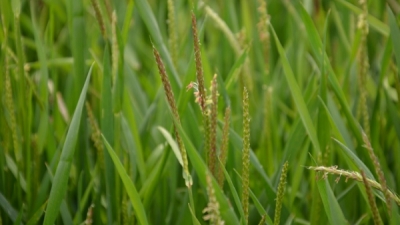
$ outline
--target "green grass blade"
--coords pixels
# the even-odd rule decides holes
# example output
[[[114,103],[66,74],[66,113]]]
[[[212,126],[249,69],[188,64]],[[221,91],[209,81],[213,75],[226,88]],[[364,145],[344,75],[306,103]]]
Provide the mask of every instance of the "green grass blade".
[[[130,129],[127,121],[124,115],[122,115],[121,118],[121,124],[123,139],[125,139],[128,148],[129,156],[130,154],[132,168],[136,167],[137,166],[140,176],[142,182],[143,184],[146,179],[146,172],[145,165],[142,152],[142,148],[140,144],[140,140],[137,136],[137,132],[133,135]]]
[[[286,79],[289,85],[289,88],[293,97],[304,126],[316,152],[318,153],[321,152],[316,131],[312,122],[312,120],[304,100],[302,96],[303,96],[298,85],[290,65],[283,48],[272,26],[271,27],[272,33],[275,38],[275,42],[277,47],[285,74]]]
[[[16,180],[19,180],[19,184],[22,190],[25,192],[27,191],[27,186],[26,181],[21,171],[19,171],[17,165],[13,159],[7,154],[5,154],[5,159],[7,167],[9,168],[11,172],[14,176]]]
[[[62,220],[64,224],[71,224],[73,223],[71,214],[70,213],[65,199],[62,199],[61,205],[60,208],[60,212]],[[54,177],[50,167],[46,165],[46,168],[51,182],[53,183],[54,179]]]
[[[162,36],[154,15],[147,0],[137,0],[136,4],[139,13],[147,27],[151,35],[152,41],[169,69],[172,73],[172,77],[171,84],[175,91],[179,89],[182,85],[178,74],[173,63],[173,61],[167,49],[167,48],[162,39]]]
[[[161,175],[166,168],[165,166],[166,164],[167,159],[169,158],[170,154],[169,152],[164,151],[151,173],[150,172],[145,182],[142,186],[139,192],[139,194],[142,198],[143,199],[143,203],[146,207],[148,205],[157,186]]]
[[[72,118],[71,122],[65,141],[62,151],[60,161],[57,167],[47,206],[44,221],[44,225],[52,225],[55,221],[58,215],[60,209],[61,203],[66,193],[68,181],[69,174],[75,149],[76,142],[77,142],[79,126],[80,124],[83,106],[84,104],[93,66],[90,69],[84,86],[81,93],[76,109]]]
[[[115,126],[113,109],[112,92],[112,77],[110,57],[110,50],[108,44],[105,47],[103,59],[103,80],[102,85],[101,108],[101,122],[100,122],[102,134],[106,137],[110,144],[113,145],[114,143],[114,134]],[[105,148],[103,148],[104,159],[105,167],[105,181],[106,193],[107,205],[110,207],[107,207],[108,225],[111,225],[116,218],[117,208],[117,203],[115,175],[115,170],[112,161]]]
[[[14,209],[10,203],[1,192],[0,195],[0,205],[13,222],[15,222],[16,221],[18,216],[18,212]]]
[[[392,213],[390,221],[390,225],[396,225],[400,224],[400,217],[398,205],[393,201],[391,202],[392,206]]]
[[[240,57],[236,60],[234,64],[230,70],[228,75],[225,80],[225,87],[228,91],[232,88],[232,84],[237,81],[239,72],[244,63],[246,59],[248,54],[249,48],[247,48],[241,53]]]
[[[352,114],[340,84],[339,83],[330,63],[330,61],[325,52],[323,60],[327,63],[328,77],[329,82],[342,108],[355,137],[359,143],[363,143],[358,123]],[[323,49],[322,41],[320,39],[316,28],[313,23],[312,19],[302,5],[300,5],[300,9],[301,17],[306,28],[307,38],[314,53],[317,57],[316,60],[322,60],[320,56]]]
[[[24,224],[20,221],[22,221],[23,212],[22,208],[19,213],[17,218],[13,224],[14,225],[22,225]]]
[[[393,49],[396,60],[397,66],[397,68],[400,68],[400,41],[399,43],[400,37],[400,32],[399,27],[397,24],[396,19],[391,9],[388,7],[387,11],[388,11],[389,20],[390,30],[390,35],[393,45]],[[398,73],[398,74],[400,78],[400,73]]]
[[[274,224],[272,220],[262,205],[259,201],[257,197],[249,187],[249,193],[252,200],[254,204],[254,205],[261,216],[265,215],[266,217],[266,222],[268,225],[272,225]],[[240,181],[242,181],[242,178],[240,174],[235,170],[234,170],[237,176],[239,177]]]
[[[348,223],[344,217],[343,213],[336,199],[327,179],[323,179],[325,180],[318,181],[317,184],[320,195],[325,209],[326,214],[331,225],[332,224],[340,224],[344,225]]]
[[[220,164],[220,168],[222,168],[225,176],[225,178],[229,186],[231,192],[233,196],[234,200],[235,203],[238,211],[239,211],[241,218],[245,218],[245,217],[242,204],[239,196],[234,185],[230,176],[220,159],[218,158]]]
[[[250,162],[251,164],[257,171],[261,176],[263,179],[263,183],[264,181],[266,191],[270,197],[275,198],[276,196],[275,190],[273,187],[271,182],[269,178],[266,174],[264,170],[262,165],[256,156],[252,149],[250,149]],[[241,151],[243,148],[243,141],[239,134],[238,134],[231,128],[230,127],[229,136],[229,140],[235,148],[236,150]],[[222,121],[218,121],[220,126],[223,127],[223,123]]]
[[[95,173],[92,177],[92,178],[87,186],[85,191],[79,203],[79,209],[84,209],[85,204],[86,205],[90,195],[92,193],[95,180],[94,181],[94,177],[98,174],[95,172],[93,173]],[[79,216],[76,214],[73,220],[74,225],[75,224],[79,224],[78,223]]]
[[[116,169],[122,180],[126,190],[128,194],[137,216],[139,222],[143,225],[147,225],[148,223],[146,213],[138,192],[137,191],[135,186],[127,173],[124,168],[118,157],[104,136],[102,136],[104,143],[109,154],[113,162]]]
[[[321,104],[319,105],[318,116],[317,130],[318,132],[318,138],[321,148],[322,151],[325,152],[328,145],[330,141],[330,126],[329,121],[327,117],[327,112],[323,109],[323,105]],[[322,58],[320,66],[321,70],[321,75],[320,73],[321,79],[319,92],[320,98],[321,98],[323,102],[327,102],[327,79],[326,66],[324,54],[326,47],[327,31],[328,27],[329,15],[331,14],[328,14],[324,25],[324,30],[323,49],[322,53],[320,57]]]
[[[33,215],[29,220],[27,223],[27,225],[33,225],[38,224],[38,222],[44,213],[45,212],[45,208],[47,204],[47,202],[45,202]]]
[[[194,217],[193,224],[196,225],[201,225],[199,221],[197,219],[194,212],[193,211],[189,203],[188,205],[189,209],[192,216],[193,219]]]
[[[86,33],[85,12],[84,3],[81,1],[69,1],[65,3],[68,4],[70,8],[69,18],[70,22],[70,29],[73,34],[70,39],[71,43],[72,56],[74,57],[73,74],[75,81],[74,86],[74,92],[72,92],[72,102],[75,103],[78,99],[78,94],[84,84],[85,64],[85,60],[87,52],[86,43]]]
[[[177,159],[181,166],[183,166],[182,156],[180,152],[179,148],[176,142],[172,137],[169,132],[162,127],[158,127],[158,129],[162,134],[164,136],[168,143],[171,147]]]
[[[48,81],[48,73],[46,53],[46,47],[43,43],[43,37],[40,36],[39,31],[38,25],[36,19],[36,15],[33,2],[30,2],[30,7],[32,18],[32,26],[34,33],[35,40],[35,44],[38,50],[37,52],[40,64],[40,73],[41,75],[39,88],[40,92],[39,94],[42,101],[44,103],[44,107],[43,111],[40,115],[40,124],[38,129],[39,137],[39,151],[41,152],[45,145],[46,139],[49,137],[47,132],[49,123],[48,106],[48,87],[47,89]],[[49,156],[53,156],[52,155],[49,151]]]

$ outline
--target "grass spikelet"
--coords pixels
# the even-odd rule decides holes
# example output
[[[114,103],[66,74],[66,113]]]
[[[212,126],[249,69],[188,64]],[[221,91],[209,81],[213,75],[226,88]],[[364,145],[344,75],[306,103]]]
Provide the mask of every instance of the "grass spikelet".
[[[212,81],[211,88],[212,95],[211,98],[212,100],[210,108],[210,128],[209,137],[210,141],[209,154],[209,166],[210,170],[214,177],[215,175],[216,177],[216,160],[217,146],[216,142],[217,130],[217,120],[218,112],[217,113],[218,106],[218,90],[217,79],[217,75],[215,74]]]
[[[225,166],[228,154],[229,129],[230,117],[231,111],[230,107],[227,107],[225,111],[224,122],[223,135],[221,148],[219,157],[221,161],[223,166]],[[225,179],[224,175],[223,170],[221,167],[218,171],[218,182],[221,188],[222,189],[223,189],[224,183],[224,179]]]
[[[210,138],[211,128],[209,115],[209,111],[206,104],[206,92],[204,82],[204,77],[202,64],[200,44],[198,34],[196,18],[192,10],[191,16],[192,20],[192,28],[194,43],[195,62],[196,66],[196,77],[197,79],[195,97],[196,95],[196,101],[200,106],[202,114],[203,124],[205,131],[205,147],[206,145],[205,153],[206,161],[209,166]]]
[[[177,66],[178,48],[178,42],[176,26],[175,13],[174,0],[169,0],[167,1],[168,13],[168,25],[169,41],[169,45],[172,59],[175,66]]]
[[[117,18],[116,11],[113,11],[112,16],[111,24],[112,36],[112,72],[113,84],[116,84],[116,80],[118,71],[119,60],[119,52],[117,34]]]
[[[265,224],[266,218],[266,217],[267,216],[263,215],[259,223],[259,225],[261,225]]]
[[[174,97],[171,85],[167,75],[165,67],[156,48],[153,45],[153,51],[157,66],[158,66],[159,71],[162,82],[167,100],[173,114],[175,120],[179,123],[180,123],[180,119]],[[184,176],[186,186],[190,188],[192,185],[192,181],[191,176],[189,172],[188,166],[188,162],[186,150],[184,144],[176,127],[176,125],[174,121],[174,128],[176,137],[182,158],[183,164],[183,178]]]
[[[128,209],[128,204],[129,202],[126,195],[123,196],[122,207],[122,220],[123,224],[131,224],[130,220],[129,222]]]
[[[21,161],[22,156],[19,150],[19,143],[17,133],[17,123],[15,113],[14,102],[12,90],[11,80],[9,72],[9,61],[7,55],[5,58],[5,88],[5,100],[6,106],[9,112],[10,118],[10,127],[12,136],[14,151],[14,152],[18,165]]]
[[[249,176],[250,154],[250,125],[249,106],[248,93],[246,88],[244,88],[243,95],[243,141],[242,164],[242,203],[245,219],[244,217],[245,224],[248,224],[249,206]]]
[[[319,171],[323,173],[322,179],[328,178],[326,177],[330,174],[340,176],[334,181],[338,183],[341,177],[346,177],[345,182],[346,182],[350,179],[355,180],[359,182],[363,182],[363,178],[362,178],[361,174],[355,171],[348,171],[340,169],[336,166],[327,167],[323,166],[319,166],[315,167],[311,166],[307,168],[315,171]],[[367,181],[371,187],[376,189],[384,193],[383,188],[381,184],[375,181],[368,178],[367,177]],[[387,189],[387,195],[388,195],[390,199],[395,200],[396,204],[400,206],[400,198],[394,193]]]
[[[215,191],[212,184],[212,180],[211,176],[208,172],[206,175],[207,187],[207,192],[209,199],[207,206],[203,211],[206,215],[202,218],[206,221],[210,221],[210,225],[223,225],[224,223],[220,216],[219,208],[219,204],[217,200],[215,195]]]
[[[378,210],[375,199],[375,196],[373,195],[371,187],[368,182],[365,174],[364,171],[361,170],[361,175],[363,180],[364,186],[365,184],[366,191],[368,198],[368,202],[370,206],[373,216],[374,224],[377,225],[381,225],[383,224],[380,216]]]
[[[91,127],[92,134],[91,132],[91,138],[97,151],[98,162],[101,169],[104,170],[104,165],[105,165],[104,161],[104,157],[103,152],[104,152],[103,147],[104,146],[102,140],[101,135],[101,131],[100,129],[93,113],[93,111],[89,103],[87,101],[86,103],[86,107],[88,115],[90,127]]]
[[[198,85],[198,91],[199,97],[198,102],[201,108],[203,114],[207,114],[206,103],[206,94],[204,82],[204,78],[203,71],[201,55],[200,43],[198,35],[197,25],[196,18],[193,12],[192,12],[191,16],[192,20],[192,29],[194,41],[194,50],[195,56],[196,70],[196,74]]]
[[[91,0],[91,2],[95,12],[95,16],[98,22],[100,29],[101,32],[104,39],[108,38],[107,37],[106,33],[105,26],[103,18],[104,18],[100,8],[99,4],[97,0]]]
[[[260,17],[259,21],[257,25],[258,35],[259,33],[259,39],[262,45],[262,49],[263,51],[265,71],[268,76],[269,72],[269,60],[270,42],[269,23],[270,17],[267,12],[267,5],[265,0],[258,0],[259,7],[257,9],[258,12]]]
[[[287,173],[288,169],[288,161],[286,161],[282,169],[279,183],[277,192],[277,196],[276,203],[274,221],[274,225],[278,225],[280,224],[280,220],[282,204],[285,189]]]
[[[87,216],[86,215],[85,225],[89,225],[93,224],[93,212],[94,204],[91,204],[88,209]]]
[[[363,132],[362,134],[364,143],[365,143],[364,147],[366,148],[373,163],[376,173],[378,176],[379,183],[380,183],[382,187],[382,191],[385,197],[387,207],[389,216],[391,215],[391,201],[390,197],[388,193],[387,184],[386,180],[378,159],[374,152],[369,140],[366,134]]]
[[[357,57],[358,69],[358,80],[360,93],[360,97],[357,114],[357,118],[362,117],[363,128],[368,136],[370,135],[370,131],[369,118],[367,104],[367,92],[366,88],[368,69],[369,71],[369,66],[367,48],[367,36],[369,31],[367,19],[368,13],[367,4],[366,0],[360,0],[360,4],[363,11],[359,16],[358,23],[358,28],[361,33],[361,39]]]
[[[104,0],[105,4],[106,8],[105,6],[107,12],[108,18],[111,19],[112,15],[112,7],[110,1],[111,0]]]
[[[209,109],[206,109],[206,114],[203,114],[203,120],[205,132],[205,151],[206,161],[209,169],[211,169],[210,162],[210,151],[211,144],[210,146],[211,139],[210,141],[211,135],[211,123],[209,113]]]

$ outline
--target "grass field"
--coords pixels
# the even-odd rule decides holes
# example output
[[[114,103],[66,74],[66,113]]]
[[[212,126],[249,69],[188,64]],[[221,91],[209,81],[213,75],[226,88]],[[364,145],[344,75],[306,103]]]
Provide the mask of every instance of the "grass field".
[[[396,0],[324,0],[237,0],[200,1],[194,0],[63,0],[1,0],[0,5],[0,66],[2,73],[0,90],[0,224],[219,224],[317,224],[399,224],[400,161],[400,3]]]

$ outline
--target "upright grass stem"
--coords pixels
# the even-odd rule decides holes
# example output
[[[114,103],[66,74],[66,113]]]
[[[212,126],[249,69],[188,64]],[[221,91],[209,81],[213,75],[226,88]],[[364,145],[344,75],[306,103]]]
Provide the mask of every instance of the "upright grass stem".
[[[384,174],[380,165],[379,160],[375,154],[374,155],[374,151],[366,134],[364,133],[362,133],[363,139],[365,144],[364,146],[367,150],[372,161],[377,175],[378,175],[378,179],[382,187],[382,191],[384,194],[386,202],[386,204],[389,216],[391,215],[391,200],[388,192],[386,178],[385,180]]]
[[[358,24],[358,28],[361,33],[361,39],[357,57],[358,69],[358,78],[360,97],[357,115],[358,118],[362,117],[362,121],[363,127],[368,137],[370,136],[370,130],[368,110],[367,103],[367,89],[366,91],[367,78],[369,67],[367,48],[367,38],[369,30],[367,21],[368,11],[367,0],[360,0],[360,4],[362,8],[363,12],[359,15]]]
[[[225,166],[228,154],[228,150],[229,130],[230,117],[231,111],[230,107],[227,107],[225,111],[224,122],[223,135],[221,148],[219,157],[222,163],[222,166]],[[224,182],[225,177],[224,176],[223,168],[219,168],[218,173],[218,182],[222,190],[223,190]]]
[[[112,38],[111,37],[112,45],[111,44],[112,51],[112,72],[113,84],[115,88],[116,86],[117,78],[118,74],[119,58],[120,53],[119,50],[118,46],[117,29],[117,15],[115,9],[112,14],[111,25],[112,34],[111,32]]]
[[[217,121],[218,111],[217,113],[218,105],[218,90],[217,79],[217,75],[215,74],[212,81],[211,90],[212,94],[211,99],[212,100],[210,108],[211,108],[210,113],[210,124],[209,137],[210,141],[209,154],[209,166],[211,173],[215,176],[217,175],[216,171],[217,153]]]
[[[370,206],[373,216],[374,224],[377,225],[381,225],[383,224],[376,204],[375,197],[372,192],[372,190],[370,184],[367,180],[365,173],[361,169],[361,174],[363,182],[365,186],[367,195],[368,197],[368,202]]]

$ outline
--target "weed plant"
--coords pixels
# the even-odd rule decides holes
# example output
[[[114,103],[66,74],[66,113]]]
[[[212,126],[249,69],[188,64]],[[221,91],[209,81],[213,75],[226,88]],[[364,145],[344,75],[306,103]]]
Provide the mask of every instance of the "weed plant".
[[[400,5],[399,1],[347,0],[236,0],[201,1],[171,0],[91,0],[79,1],[1,0],[0,5],[0,151],[0,224],[218,224],[312,224],[400,224],[399,204],[400,180],[400,33],[399,24]]]

